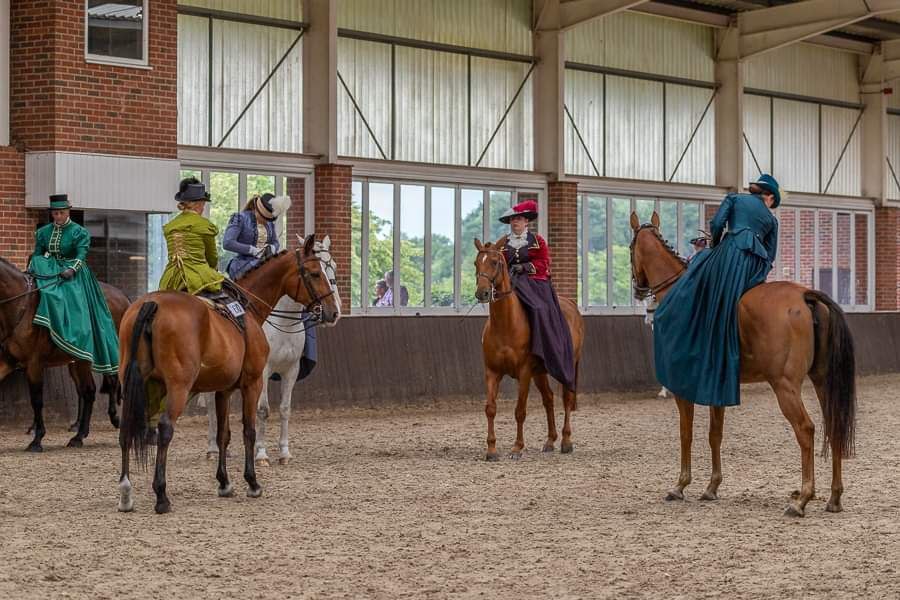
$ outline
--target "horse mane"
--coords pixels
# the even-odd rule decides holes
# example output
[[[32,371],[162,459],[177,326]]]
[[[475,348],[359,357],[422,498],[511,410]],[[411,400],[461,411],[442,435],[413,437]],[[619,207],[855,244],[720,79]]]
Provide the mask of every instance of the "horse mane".
[[[243,272],[235,281],[241,281],[247,277],[250,274],[256,271],[269,262],[286,254],[291,251],[287,249],[283,249],[277,253],[269,256],[265,258],[249,269]]]
[[[640,226],[632,241],[631,247],[632,251],[637,239],[637,233],[645,229],[650,229],[654,234],[668,254],[677,260],[686,268],[688,264],[688,260],[680,255],[674,247],[664,238],[659,230],[659,228],[650,223],[645,223]]]

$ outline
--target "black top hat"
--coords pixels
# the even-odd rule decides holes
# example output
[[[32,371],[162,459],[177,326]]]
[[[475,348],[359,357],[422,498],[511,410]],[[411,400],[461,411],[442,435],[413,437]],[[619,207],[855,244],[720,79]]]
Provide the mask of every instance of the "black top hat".
[[[205,185],[194,177],[190,177],[181,180],[178,193],[175,194],[175,200],[180,202],[195,201],[209,201],[210,197],[206,190]]]
[[[50,210],[54,210],[67,209],[71,208],[71,204],[69,203],[67,194],[57,194],[49,196],[50,203],[49,206]]]

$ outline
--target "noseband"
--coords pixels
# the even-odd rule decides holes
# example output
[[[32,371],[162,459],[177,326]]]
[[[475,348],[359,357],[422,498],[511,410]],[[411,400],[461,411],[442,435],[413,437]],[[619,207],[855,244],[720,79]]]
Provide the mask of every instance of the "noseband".
[[[312,299],[307,305],[307,311],[313,314],[316,320],[320,320],[323,309],[322,301],[331,296],[335,293],[333,282],[329,292],[319,297],[312,283],[312,273],[306,266],[307,263],[312,262],[320,263],[321,259],[315,255],[302,259],[299,249],[295,253],[299,275],[295,297],[299,297],[300,287],[301,281],[304,286],[308,296]]]
[[[656,296],[670,287],[679,279],[686,269],[686,261],[674,251],[662,237],[657,227],[649,223],[645,223],[636,231],[634,236],[630,245],[630,257],[634,295],[636,299],[642,301],[651,296]],[[657,238],[669,252],[673,256],[678,259],[681,264],[681,269],[673,275],[654,285],[642,286],[637,283],[637,275],[635,271],[634,252],[638,235],[643,229],[651,229]]]
[[[491,248],[484,248],[478,253],[493,253],[501,256],[501,260],[496,263],[495,267],[495,271],[492,275],[480,271],[476,272],[476,278],[483,278],[487,280],[491,287],[491,297],[490,302],[495,302],[513,293],[511,290],[498,293],[496,290],[496,280],[501,275],[501,270],[506,263],[505,257],[501,251]]]

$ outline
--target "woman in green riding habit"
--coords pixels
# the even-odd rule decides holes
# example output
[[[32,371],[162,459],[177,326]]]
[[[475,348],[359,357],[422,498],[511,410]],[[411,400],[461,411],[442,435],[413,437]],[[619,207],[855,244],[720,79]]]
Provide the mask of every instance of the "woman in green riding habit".
[[[118,372],[118,337],[106,300],[95,277],[85,262],[90,248],[91,237],[87,229],[73,222],[70,217],[71,206],[66,193],[50,196],[50,223],[37,230],[35,249],[28,266],[28,272],[34,275],[41,292],[33,323],[47,329],[55,345],[76,359],[89,361],[93,371],[104,374]]]

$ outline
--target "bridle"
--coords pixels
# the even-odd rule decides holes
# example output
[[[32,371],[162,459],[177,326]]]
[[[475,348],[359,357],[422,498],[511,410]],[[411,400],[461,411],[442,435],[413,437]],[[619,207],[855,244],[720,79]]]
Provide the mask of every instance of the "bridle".
[[[307,311],[313,314],[316,321],[320,321],[323,309],[322,301],[335,294],[334,279],[329,279],[330,285],[330,291],[326,294],[319,296],[314,287],[312,279],[313,274],[306,266],[307,263],[312,262],[321,263],[322,259],[314,253],[305,259],[301,257],[299,248],[295,253],[299,275],[297,281],[297,287],[293,297],[300,297],[300,289],[301,281],[304,286],[307,294],[312,299],[307,305]]]
[[[662,237],[658,229],[654,224],[646,223],[640,226],[634,235],[630,247],[630,258],[632,274],[632,281],[634,292],[634,297],[638,300],[644,300],[650,296],[656,296],[670,287],[679,279],[686,270],[686,261],[675,253],[668,245]],[[673,256],[675,256],[681,262],[681,269],[673,275],[654,285],[642,286],[638,284],[637,276],[635,269],[634,252],[638,235],[643,229],[652,229],[657,239],[663,243]]]
[[[302,333],[317,326],[321,321],[321,314],[322,310],[321,301],[332,295],[336,292],[336,264],[332,258],[330,251],[324,249],[313,252],[314,256],[301,261],[298,253],[297,257],[299,274],[298,285],[295,296],[299,294],[299,281],[302,277],[306,283],[306,288],[311,298],[315,298],[317,308],[311,311],[307,310],[280,310],[272,307],[270,312],[270,319],[265,320],[272,328],[283,333],[292,334]],[[324,266],[324,270],[332,291],[322,297],[316,297],[308,271],[302,265],[312,260],[317,260]],[[274,323],[271,317],[275,317],[284,321],[289,321],[287,325]],[[314,313],[312,319],[307,319],[303,315],[310,312]],[[288,328],[301,324],[302,326],[294,331]],[[305,324],[307,320],[313,321],[309,324]]]
[[[493,253],[500,256],[501,260],[495,263],[495,272],[490,274],[480,271],[476,271],[476,280],[479,278],[485,278],[491,286],[491,297],[489,301],[491,304],[510,295],[514,292],[510,290],[498,293],[496,289],[496,281],[499,277],[506,263],[505,255],[500,251],[493,248],[484,248],[478,253]]]

